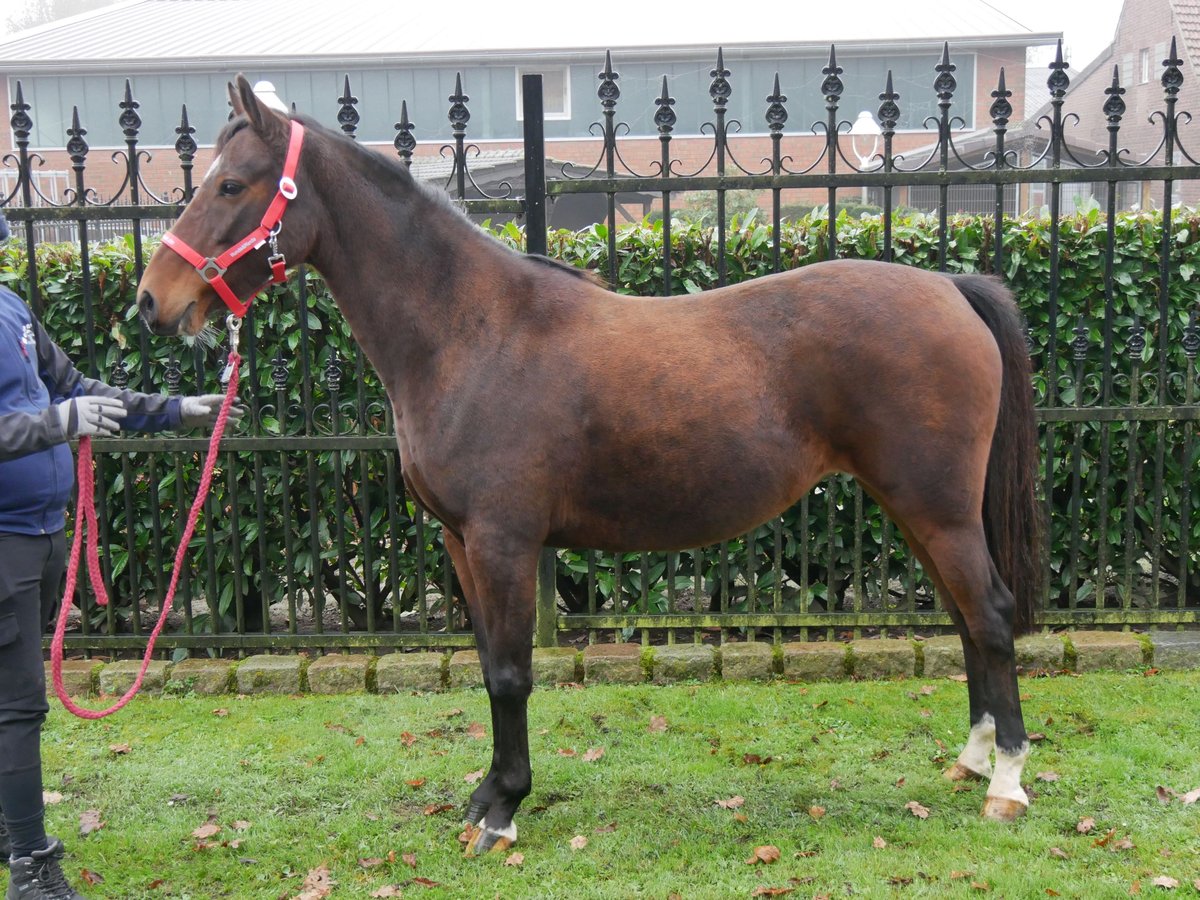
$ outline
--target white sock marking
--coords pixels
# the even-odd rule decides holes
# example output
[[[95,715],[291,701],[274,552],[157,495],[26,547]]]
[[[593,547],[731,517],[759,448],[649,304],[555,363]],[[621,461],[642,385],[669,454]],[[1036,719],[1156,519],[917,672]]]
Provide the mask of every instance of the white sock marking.
[[[997,748],[996,757],[996,769],[987,792],[987,796],[1013,800],[1027,806],[1029,798],[1021,785],[1021,776],[1024,764],[1029,753],[1029,744],[1027,740],[1015,751],[1007,751]]]
[[[517,839],[517,827],[514,820],[505,829],[498,829],[487,824],[487,817],[485,816],[484,820],[479,824],[484,830],[501,838],[506,838],[515,844]]]
[[[995,724],[993,716],[989,713],[984,713],[979,721],[971,728],[967,742],[957,760],[960,765],[984,777],[992,775],[991,755],[995,745]]]

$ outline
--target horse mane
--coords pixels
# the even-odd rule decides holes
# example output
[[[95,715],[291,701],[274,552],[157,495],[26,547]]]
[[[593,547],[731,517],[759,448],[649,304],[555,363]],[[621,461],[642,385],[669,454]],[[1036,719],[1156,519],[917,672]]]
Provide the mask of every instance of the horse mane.
[[[439,207],[448,211],[466,223],[474,226],[464,209],[445,191],[414,178],[408,166],[386,154],[377,152],[352,140],[339,142],[339,146],[354,150],[356,159],[363,164],[369,173],[384,179],[398,179],[405,188],[416,191]],[[525,264],[539,265],[606,288],[608,283],[596,272],[578,267],[566,262],[539,254],[512,253]],[[218,134],[215,150],[218,154],[222,147],[238,133],[249,125],[249,121],[243,114],[232,119]],[[293,113],[287,118],[297,120],[308,129],[325,133],[336,139],[344,138],[306,114]]]

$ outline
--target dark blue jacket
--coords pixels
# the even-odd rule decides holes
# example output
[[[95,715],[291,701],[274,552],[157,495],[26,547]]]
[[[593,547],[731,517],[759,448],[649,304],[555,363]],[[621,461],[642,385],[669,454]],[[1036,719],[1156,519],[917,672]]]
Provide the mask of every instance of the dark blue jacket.
[[[82,395],[104,395],[122,400],[130,414],[120,422],[122,431],[159,431],[180,426],[180,398],[118,389],[82,375],[50,338],[22,300],[11,291],[0,286],[0,531],[27,534],[49,534],[65,528],[64,512],[75,482],[72,455],[54,403]]]

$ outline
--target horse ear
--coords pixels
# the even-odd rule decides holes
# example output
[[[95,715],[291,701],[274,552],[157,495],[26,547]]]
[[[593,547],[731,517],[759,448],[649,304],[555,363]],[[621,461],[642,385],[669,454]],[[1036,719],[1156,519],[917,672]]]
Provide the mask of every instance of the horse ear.
[[[247,78],[240,72],[235,81],[237,98],[234,104],[235,110],[241,109],[248,119],[253,129],[269,144],[276,140],[287,141],[287,131],[283,117],[269,108],[258,98]]]
[[[233,115],[241,115],[245,112],[238,92],[233,82],[228,82],[227,87],[230,105],[233,110]]]

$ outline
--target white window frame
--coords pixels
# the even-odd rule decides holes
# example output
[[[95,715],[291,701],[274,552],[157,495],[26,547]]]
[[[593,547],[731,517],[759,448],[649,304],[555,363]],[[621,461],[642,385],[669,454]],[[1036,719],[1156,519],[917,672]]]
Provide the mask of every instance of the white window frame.
[[[550,71],[561,72],[563,77],[563,104],[564,110],[560,112],[545,112],[544,117],[547,121],[562,121],[571,119],[571,92],[570,67],[566,65],[559,66],[525,67],[517,67],[515,71],[516,87],[516,121],[523,121],[523,101],[522,78],[524,74],[545,74]]]
[[[1144,84],[1149,83],[1150,79],[1151,63],[1149,48],[1142,48],[1139,54],[1139,84]]]

